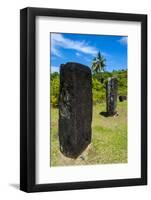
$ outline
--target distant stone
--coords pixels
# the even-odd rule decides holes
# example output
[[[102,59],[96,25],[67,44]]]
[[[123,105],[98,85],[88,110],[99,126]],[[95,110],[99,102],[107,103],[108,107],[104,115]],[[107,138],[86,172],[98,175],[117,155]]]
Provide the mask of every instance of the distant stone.
[[[91,71],[89,67],[82,65],[78,63],[67,63],[60,66],[60,84],[59,107],[59,135],[60,151],[66,156],[72,158],[77,158],[88,145],[91,141],[91,133],[92,111],[92,82]]]
[[[107,114],[110,115],[115,115],[117,112],[116,107],[117,109],[117,102],[118,82],[117,78],[108,78],[108,80],[106,86],[106,104]]]
[[[122,102],[125,100],[127,100],[127,96],[119,96],[119,101]]]

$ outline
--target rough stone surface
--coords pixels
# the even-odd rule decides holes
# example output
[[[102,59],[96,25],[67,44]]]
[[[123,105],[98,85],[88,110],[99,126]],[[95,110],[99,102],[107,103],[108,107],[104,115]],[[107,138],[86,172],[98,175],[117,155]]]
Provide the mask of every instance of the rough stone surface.
[[[106,104],[107,114],[110,115],[114,115],[118,112],[116,110],[117,104],[117,98],[118,86],[118,82],[117,78],[108,78],[108,80],[106,86]]]
[[[77,158],[88,145],[91,141],[91,133],[92,111],[92,83],[91,70],[86,66],[82,65],[78,63],[67,63],[60,66],[60,84],[59,107],[59,136],[60,150],[65,156],[73,158]]]

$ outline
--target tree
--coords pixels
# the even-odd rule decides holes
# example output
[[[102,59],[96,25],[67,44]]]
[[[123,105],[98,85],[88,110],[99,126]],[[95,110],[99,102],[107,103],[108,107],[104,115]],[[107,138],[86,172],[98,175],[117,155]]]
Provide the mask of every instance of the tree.
[[[105,71],[105,69],[106,63],[105,65],[106,60],[103,55],[102,56],[100,52],[99,51],[96,57],[95,56],[92,62],[92,66],[91,67],[93,75],[94,74],[101,73]]]
[[[52,81],[53,79],[59,77],[59,73],[57,72],[53,72],[53,74],[52,72],[50,76],[51,78]]]
[[[50,91],[51,101],[51,105],[54,107],[58,107],[58,103],[59,91],[59,74],[56,72],[55,72],[51,74],[50,85]]]

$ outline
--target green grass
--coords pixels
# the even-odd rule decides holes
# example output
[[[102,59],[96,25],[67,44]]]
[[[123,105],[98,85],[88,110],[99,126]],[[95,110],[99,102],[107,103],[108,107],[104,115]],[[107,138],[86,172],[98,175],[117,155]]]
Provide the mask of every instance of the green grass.
[[[100,164],[123,163],[127,163],[127,102],[125,101],[123,102],[118,102],[117,108],[119,116],[113,117],[106,117],[100,114],[100,112],[104,112],[106,111],[104,103],[93,106],[93,110],[92,131],[92,142],[84,152],[76,159],[72,159],[68,158],[61,154],[59,149],[58,134],[58,109],[54,108],[51,109],[51,156],[50,161],[51,159],[50,165],[53,166],[79,165],[92,164]]]

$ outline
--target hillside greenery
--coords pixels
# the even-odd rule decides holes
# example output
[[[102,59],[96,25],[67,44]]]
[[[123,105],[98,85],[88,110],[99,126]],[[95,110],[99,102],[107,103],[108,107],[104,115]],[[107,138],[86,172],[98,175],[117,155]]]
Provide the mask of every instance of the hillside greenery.
[[[92,74],[92,84],[93,100],[93,104],[96,105],[97,103],[101,103],[105,102],[106,97],[105,88],[106,82],[109,77],[117,77],[118,81],[118,95],[127,95],[127,70],[114,70],[111,72],[103,72]],[[58,107],[59,88],[59,73],[55,72],[51,74],[50,83],[51,105],[53,107]]]

